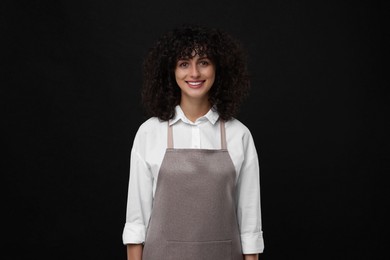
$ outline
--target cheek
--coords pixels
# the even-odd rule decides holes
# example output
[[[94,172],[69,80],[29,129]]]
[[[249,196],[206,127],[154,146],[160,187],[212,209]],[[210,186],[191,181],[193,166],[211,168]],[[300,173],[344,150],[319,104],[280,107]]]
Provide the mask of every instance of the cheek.
[[[213,80],[215,79],[215,71],[213,67],[211,70],[210,68],[207,72],[208,79],[209,78]]]
[[[182,72],[184,71],[179,70],[175,70],[175,78],[178,79],[182,79],[183,78],[185,73]]]
[[[211,74],[212,80],[211,79],[212,83],[212,87],[214,85],[216,78],[216,73],[214,69]]]

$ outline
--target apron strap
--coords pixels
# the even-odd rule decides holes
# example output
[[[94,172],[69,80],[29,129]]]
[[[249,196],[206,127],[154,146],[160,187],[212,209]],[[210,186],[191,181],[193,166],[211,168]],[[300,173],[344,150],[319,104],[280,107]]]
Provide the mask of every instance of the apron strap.
[[[225,127],[225,123],[222,119],[220,120],[220,124],[221,148],[222,150],[226,150],[227,148],[226,134]],[[173,129],[172,125],[169,124],[169,121],[167,121],[168,125],[167,148],[173,149]]]
[[[169,120],[167,121],[168,125],[168,137],[167,141],[168,139],[167,148],[168,148],[172,149],[173,147],[173,132],[172,125],[169,124]]]
[[[225,128],[225,124],[224,120],[221,119],[220,122],[221,139],[221,148],[222,150],[226,150],[227,148],[226,133]]]

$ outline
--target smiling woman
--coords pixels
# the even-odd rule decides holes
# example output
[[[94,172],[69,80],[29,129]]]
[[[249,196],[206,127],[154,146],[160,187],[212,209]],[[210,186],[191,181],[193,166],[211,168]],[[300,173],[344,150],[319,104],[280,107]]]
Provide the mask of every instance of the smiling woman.
[[[180,104],[182,94],[176,79],[177,66],[184,62],[183,66],[190,66],[190,59],[196,58],[208,58],[203,62],[210,62],[215,71],[215,76],[213,84],[208,94],[209,101],[212,106],[217,107],[219,116],[224,120],[228,120],[237,114],[240,104],[247,95],[249,90],[249,78],[247,70],[247,65],[244,53],[238,41],[225,32],[215,29],[196,26],[185,26],[175,29],[164,34],[160,38],[149,52],[144,62],[144,79],[142,93],[143,103],[149,115],[158,117],[163,120],[168,120],[174,117],[175,111],[175,107]],[[200,65],[207,63],[200,63],[198,67],[200,70]]]
[[[127,245],[128,259],[161,260],[214,260],[219,259],[228,260],[257,259],[264,247],[261,224],[259,170],[258,158],[253,138],[248,128],[234,117],[249,88],[249,83],[244,56],[239,44],[229,35],[219,30],[195,26],[185,26],[164,34],[150,51],[144,62],[144,82],[142,95],[144,104],[151,117],[140,126],[133,143],[131,159],[126,224],[123,233],[123,243]]]
[[[179,60],[175,69],[175,77],[177,84],[181,90],[181,99],[180,103],[181,107],[185,109],[189,104],[193,107],[204,108],[195,110],[199,113],[194,114],[192,113],[186,116],[193,122],[200,116],[206,114],[210,108],[210,104],[208,94],[211,87],[212,87],[215,80],[215,66],[207,56],[203,56],[201,57],[194,51],[191,58],[183,59],[185,58]]]

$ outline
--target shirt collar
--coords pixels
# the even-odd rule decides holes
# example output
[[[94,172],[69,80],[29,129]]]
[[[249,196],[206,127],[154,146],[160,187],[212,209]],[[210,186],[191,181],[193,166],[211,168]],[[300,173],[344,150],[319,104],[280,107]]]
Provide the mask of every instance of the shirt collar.
[[[195,123],[191,122],[185,115],[183,111],[180,106],[181,105],[177,105],[175,108],[175,114],[173,118],[169,121],[169,125],[173,125],[174,124],[178,121],[181,120],[185,123],[192,124],[196,124],[201,121],[207,120],[213,124],[215,124],[217,121],[219,117],[219,115],[215,107],[213,107],[203,116],[197,119]]]

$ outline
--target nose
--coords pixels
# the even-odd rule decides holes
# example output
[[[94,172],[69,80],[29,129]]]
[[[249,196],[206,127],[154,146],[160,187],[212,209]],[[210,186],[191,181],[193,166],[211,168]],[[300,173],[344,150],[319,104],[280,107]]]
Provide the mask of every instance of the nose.
[[[192,65],[194,66],[191,66],[190,75],[192,78],[198,78],[200,75],[199,69],[196,65]]]

